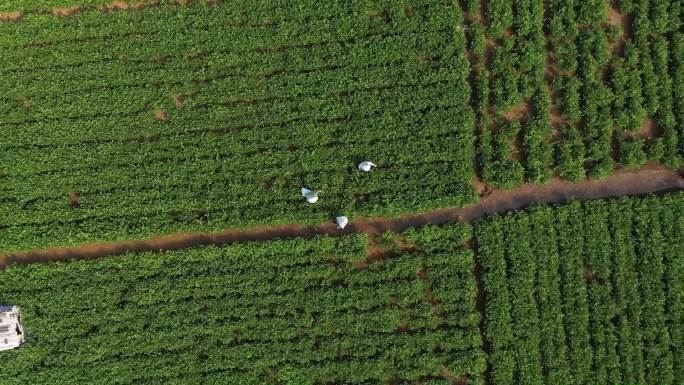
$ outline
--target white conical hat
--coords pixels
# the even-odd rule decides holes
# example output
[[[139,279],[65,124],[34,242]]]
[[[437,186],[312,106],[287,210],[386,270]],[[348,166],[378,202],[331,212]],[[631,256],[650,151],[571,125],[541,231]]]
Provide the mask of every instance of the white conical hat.
[[[336,216],[337,228],[340,229],[344,229],[348,223],[349,221],[347,217],[345,216],[338,216],[337,218]]]
[[[360,170],[367,172],[371,170],[373,166],[374,167],[377,167],[377,165],[369,161],[364,161],[358,164],[359,171]]]
[[[319,191],[313,191],[306,188],[301,188],[301,192],[302,196],[306,198],[307,202],[312,203],[313,203],[317,202],[318,198]]]

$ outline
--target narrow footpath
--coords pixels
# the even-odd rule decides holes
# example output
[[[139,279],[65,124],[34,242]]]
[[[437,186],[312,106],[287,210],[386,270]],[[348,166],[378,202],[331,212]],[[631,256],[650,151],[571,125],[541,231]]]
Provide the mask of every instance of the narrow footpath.
[[[295,224],[268,227],[264,226],[244,229],[234,228],[211,233],[175,233],[147,239],[86,244],[72,247],[58,247],[0,254],[0,269],[11,264],[27,264],[36,262],[59,261],[74,259],[91,259],[124,254],[130,252],[175,250],[203,245],[222,245],[236,242],[257,241],[297,237],[310,238],[321,234],[337,236],[353,233],[364,233],[376,235],[386,231],[400,232],[410,227],[457,222],[471,222],[485,216],[528,207],[535,204],[560,203],[575,199],[580,200],[629,196],[684,190],[684,177],[681,172],[651,164],[638,170],[621,170],[602,180],[586,180],[576,184],[555,178],[543,185],[526,185],[510,190],[496,190],[476,203],[465,207],[443,209],[417,214],[406,215],[396,218],[356,218],[343,230],[338,230],[335,223],[330,222],[314,226],[303,227]]]

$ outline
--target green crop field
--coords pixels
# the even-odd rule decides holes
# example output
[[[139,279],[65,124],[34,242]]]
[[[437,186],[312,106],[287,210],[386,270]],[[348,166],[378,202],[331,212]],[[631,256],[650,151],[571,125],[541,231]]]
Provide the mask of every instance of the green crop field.
[[[478,257],[482,264],[484,286],[487,296],[485,331],[491,350],[492,384],[681,384],[684,373],[684,193],[645,199],[626,198],[612,201],[589,201],[582,205],[575,203],[555,208],[543,207],[506,216],[486,219],[475,227]]]
[[[342,211],[351,214],[395,214],[469,202],[477,198],[471,184],[474,147],[473,114],[469,107],[468,63],[463,54],[465,40],[453,27],[460,23],[458,8],[430,1],[391,23],[364,14],[372,8],[364,2],[325,7],[260,6],[255,2],[240,6],[170,6],[116,14],[89,11],[70,19],[36,15],[14,25],[0,26],[1,41],[11,50],[0,59],[0,75],[10,86],[3,104],[3,127],[11,133],[0,140],[6,163],[4,167],[7,189],[1,202],[8,215],[0,242],[9,248],[138,236],[184,228],[219,228],[257,223],[320,222]],[[362,178],[355,165],[369,156],[386,171]],[[298,194],[301,186],[323,191],[320,205],[308,206]],[[80,196],[79,209],[69,207],[68,194]],[[25,109],[12,98],[30,99],[32,106]],[[420,62],[417,56],[439,57],[439,61]],[[421,194],[427,188],[440,198],[429,199]],[[48,24],[50,28],[42,32],[28,33]],[[160,121],[155,119],[155,111],[167,115]]]
[[[484,2],[427,0],[319,2],[313,1],[244,1],[240,2],[162,1],[104,7],[105,1],[50,0],[41,2],[9,0],[0,6],[0,97],[0,250],[11,250],[103,240],[134,239],[167,232],[282,223],[319,223],[336,215],[396,215],[477,201],[480,183],[505,188],[558,176],[572,180],[605,176],[617,167],[636,167],[651,159],[675,168],[681,163],[684,89],[684,36],[681,29],[681,3],[658,0],[631,0],[610,4],[603,0],[577,1],[501,0]],[[307,205],[299,195],[300,186],[323,191],[318,205]],[[380,165],[378,172],[362,176],[355,167],[360,160],[371,160]],[[67,17],[56,16],[56,7],[82,6]]]
[[[0,271],[0,300],[22,304],[28,341],[20,349],[2,353],[1,384],[485,384],[501,385],[516,384],[677,384],[684,374],[684,194],[678,193],[656,198],[634,198],[540,207],[467,225],[429,226],[399,234],[385,233],[371,252],[365,235],[268,241],[158,253],[142,253],[91,261],[15,266]],[[484,297],[478,301],[476,258],[482,267]],[[483,319],[479,312],[487,304]]]
[[[205,247],[174,252],[137,254],[102,260],[10,268],[0,272],[1,300],[22,304],[26,327],[30,332],[26,345],[14,352],[1,354],[1,384],[257,384],[278,383],[299,385],[333,383],[371,384],[396,378],[438,384],[447,370],[481,384],[486,363],[478,326],[480,319],[475,307],[474,254],[462,247],[472,234],[468,226],[427,228],[402,234],[400,246],[395,245],[396,234],[384,236],[392,254],[368,264],[365,236],[325,237],[252,243],[223,247]]]
[[[0,313],[0,385],[234,385],[543,385],[683,385],[684,379],[684,0],[659,0],[5,0],[0,2],[0,305],[20,306],[25,342],[7,349],[10,316]],[[301,188],[321,192],[319,201],[307,203]],[[347,215],[350,227],[335,230],[334,219]],[[363,160],[377,165],[371,172],[361,170]]]

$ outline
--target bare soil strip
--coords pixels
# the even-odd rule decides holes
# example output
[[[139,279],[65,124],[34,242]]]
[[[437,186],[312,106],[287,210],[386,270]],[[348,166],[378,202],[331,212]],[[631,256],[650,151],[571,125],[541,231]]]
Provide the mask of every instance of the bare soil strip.
[[[119,255],[131,252],[176,250],[203,245],[222,245],[236,242],[259,241],[296,237],[309,238],[319,235],[339,236],[352,233],[365,233],[374,236],[387,231],[400,232],[411,227],[458,222],[471,222],[488,215],[520,209],[535,204],[560,203],[575,199],[580,200],[639,195],[669,191],[684,190],[684,178],[682,173],[652,164],[638,170],[621,170],[606,179],[595,181],[589,180],[578,183],[555,179],[544,185],[524,185],[513,190],[495,190],[475,204],[460,208],[448,208],[417,214],[406,215],[396,218],[357,218],[343,230],[338,230],[335,223],[329,222],[314,226],[303,227],[295,224],[267,227],[256,227],[245,229],[229,229],[212,233],[176,233],[147,239],[89,244],[71,247],[58,247],[31,250],[0,255],[0,269],[12,264],[27,264],[36,262],[63,261],[74,259],[91,259]]]
[[[0,12],[0,22],[15,22],[19,21],[24,17],[24,13],[20,11],[17,11],[13,12]]]
[[[72,16],[80,12],[82,7],[78,6],[72,6],[74,7],[54,8],[52,10],[53,15],[61,17],[67,17]]]

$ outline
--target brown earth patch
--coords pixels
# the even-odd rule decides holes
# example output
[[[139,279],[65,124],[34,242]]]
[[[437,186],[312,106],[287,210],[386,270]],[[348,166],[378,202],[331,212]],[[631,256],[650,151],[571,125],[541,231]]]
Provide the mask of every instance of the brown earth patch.
[[[472,65],[478,62],[479,62],[480,59],[478,55],[472,51],[471,50],[467,50],[466,53],[466,57]]]
[[[443,209],[417,214],[408,214],[395,218],[360,218],[353,220],[344,230],[339,230],[332,221],[315,226],[302,227],[296,224],[269,227],[265,226],[244,229],[234,228],[211,233],[175,233],[146,239],[95,243],[66,247],[57,247],[11,252],[0,255],[0,268],[14,264],[26,264],[35,262],[64,261],[72,259],[91,259],[119,255],[131,252],[174,250],[204,245],[222,245],[238,242],[259,241],[297,237],[310,238],[319,235],[340,236],[353,233],[382,234],[387,231],[399,233],[406,229],[431,224],[440,224],[460,222],[471,222],[485,216],[524,208],[534,204],[561,203],[569,200],[607,198],[684,190],[684,177],[677,172],[650,162],[639,170],[617,170],[613,175],[601,180],[585,180],[575,184],[555,177],[543,185],[525,184],[513,190],[496,190],[476,203],[465,207]]]
[[[387,23],[391,21],[391,17],[390,12],[386,9],[382,9],[380,10],[372,10],[367,12],[367,15],[373,18],[375,18]]]
[[[416,60],[421,63],[435,63],[439,62],[439,59],[435,57],[428,56],[422,55],[416,55]]]
[[[52,10],[52,14],[59,17],[67,17],[72,16],[80,12],[82,7],[78,6],[72,6],[74,7],[58,8],[53,8]]]
[[[584,267],[583,265],[583,274],[586,281],[590,282],[594,282],[600,284],[604,284],[606,281],[605,277],[604,277],[597,273],[593,271],[590,267],[585,265]]]
[[[352,261],[351,264],[352,268],[358,271],[361,271],[366,269],[367,267],[368,269],[368,263],[364,260],[360,260],[358,261]]]
[[[485,40],[485,44],[486,48],[490,48],[491,49],[496,48],[499,44],[493,39],[489,37],[486,37]]]
[[[631,134],[632,137],[644,139],[649,139],[657,137],[660,135],[659,129],[654,119],[647,118],[642,124],[638,131]]]
[[[606,23],[609,26],[618,27],[621,32],[620,37],[618,41],[610,45],[609,50],[614,53],[620,53],[622,52],[627,41],[631,38],[633,31],[632,27],[633,21],[633,16],[629,14],[621,12],[609,5],[608,9]]]
[[[521,120],[522,117],[529,115],[532,109],[531,104],[527,101],[522,101],[515,106],[511,108],[505,112],[501,112],[498,114],[508,121],[516,121]]]
[[[117,10],[139,10],[144,9],[150,7],[159,6],[159,0],[150,0],[135,2],[128,3],[120,0],[115,0],[110,3],[102,6],[98,6],[97,9],[104,12],[112,11]]]
[[[31,100],[24,96],[21,96],[17,98],[17,101],[21,107],[25,109],[29,109],[33,104],[33,103]]]
[[[333,266],[338,267],[340,266],[342,262],[338,257],[330,255],[328,255],[323,257],[323,260],[327,263],[331,264]]]
[[[179,108],[179,109],[183,107],[184,98],[183,95],[177,94],[173,94],[172,96],[171,94],[171,98],[177,108]]]
[[[477,178],[471,182],[471,183],[476,192],[480,195],[484,194],[487,189],[487,185],[481,179]]]
[[[450,385],[464,385],[468,384],[468,380],[467,377],[463,376],[459,376],[455,374],[445,366],[442,366],[441,371],[441,373],[442,377],[450,383]]]
[[[406,253],[414,253],[421,250],[419,246],[406,240],[399,236],[395,237],[389,242],[384,242],[378,234],[372,232],[367,249],[367,256],[365,260],[356,261],[350,262],[353,268],[360,271],[366,269],[369,265],[387,260],[393,258],[398,257]]]
[[[168,115],[165,111],[161,110],[155,110],[154,115],[155,120],[159,121],[160,122],[167,122],[169,119]]]
[[[552,82],[554,79],[556,75],[556,63],[554,58],[548,53],[547,52],[544,73],[545,71],[545,78],[548,82]]]
[[[558,129],[562,127],[567,124],[567,121],[560,111],[558,106],[552,106],[549,112],[550,116],[550,120],[552,127]]]
[[[14,11],[16,12],[0,12],[0,22],[15,22],[20,21],[23,17],[24,16],[23,12],[19,11]]]
[[[154,64],[159,66],[164,64],[165,63],[170,59],[170,55],[160,54],[152,57],[151,62]]]
[[[620,27],[622,31],[622,37],[625,39],[630,39],[632,34],[632,27],[633,19],[632,15],[625,13],[619,11],[611,6],[609,5],[607,15],[607,23],[608,25]]]
[[[429,277],[427,273],[427,269],[423,266],[422,266],[416,271],[416,275],[420,280],[428,282],[429,281]]]
[[[73,208],[77,208],[80,207],[81,201],[81,197],[79,193],[77,192],[70,192],[69,191],[68,196],[69,207]]]
[[[515,137],[511,144],[511,151],[507,159],[513,160],[519,162],[523,161],[522,153],[521,149],[523,148],[523,130],[521,129],[519,133]]]
[[[399,254],[397,250],[388,249],[374,246],[372,246],[367,249],[367,255],[366,264],[374,263],[379,262],[395,257]]]
[[[623,20],[624,14],[623,14],[613,7],[609,5],[607,15],[607,24],[613,26],[617,26],[622,27]]]
[[[482,16],[479,14],[475,14],[467,13],[465,14],[464,15],[464,21],[468,23],[478,23],[482,21]]]
[[[200,59],[206,56],[206,52],[203,51],[198,49],[193,48],[183,56],[188,60],[195,60]]]
[[[418,245],[412,242],[410,242],[401,237],[398,237],[393,240],[394,244],[398,250],[402,253],[413,253],[420,252],[422,248]]]
[[[278,376],[275,370],[269,367],[268,367],[263,370],[263,372],[269,383],[276,385],[280,385],[282,382],[280,381]]]
[[[558,97],[558,93],[556,89],[550,86],[553,82],[553,80],[550,81],[549,80],[545,86],[548,93],[551,99],[552,106],[555,106],[559,104]]]
[[[485,39],[485,44],[484,61],[485,67],[488,71],[488,76],[491,83],[493,76],[492,71],[493,53],[494,49],[499,45],[495,41],[488,38]]]
[[[401,333],[409,331],[409,326],[408,322],[404,321],[398,321],[395,328],[397,333]]]

